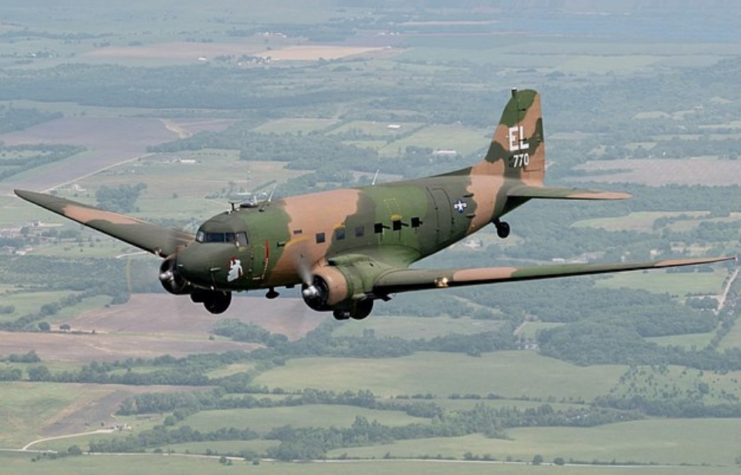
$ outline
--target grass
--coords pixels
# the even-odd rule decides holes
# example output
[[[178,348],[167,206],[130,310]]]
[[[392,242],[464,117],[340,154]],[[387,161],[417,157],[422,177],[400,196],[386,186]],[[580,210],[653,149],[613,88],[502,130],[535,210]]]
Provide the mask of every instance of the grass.
[[[731,371],[722,373],[675,366],[660,367],[640,366],[628,372],[623,376],[623,382],[618,384],[611,391],[611,395],[618,396],[628,399],[634,396],[641,396],[649,399],[662,400],[699,400],[706,404],[736,404],[741,398],[741,388],[739,384],[741,377],[741,371]],[[699,389],[702,382],[706,385],[703,391]]]
[[[410,136],[394,141],[381,151],[382,155],[386,154],[395,155],[398,149],[404,150],[407,146],[427,147],[437,150],[455,150],[460,154],[465,155],[472,154],[487,147],[491,139],[492,131],[484,128],[474,129],[456,125],[431,125],[421,129]]]
[[[360,336],[368,330],[375,332],[376,336],[381,337],[397,336],[408,339],[429,339],[439,336],[450,334],[474,334],[498,330],[502,326],[502,322],[491,320],[478,320],[470,318],[432,317],[389,316],[375,316],[362,325],[343,324],[338,326],[333,333],[334,336]]]
[[[329,453],[329,457],[337,457],[346,452],[349,457],[382,458],[387,454],[393,457],[416,457],[422,454],[436,453],[446,457],[462,458],[464,453],[469,452],[480,456],[488,454],[500,460],[510,457],[516,460],[530,461],[535,454],[541,454],[547,462],[558,457],[589,462],[596,460],[608,463],[612,461],[669,464],[703,464],[733,466],[738,453],[739,435],[738,429],[740,421],[736,419],[701,419],[683,420],[670,419],[627,422],[589,428],[561,427],[522,428],[509,430],[507,439],[491,439],[478,435],[450,438],[410,440],[372,447],[347,448],[334,450]]]
[[[696,467],[614,467],[570,466],[566,468],[546,465],[537,467],[521,464],[495,464],[476,462],[442,462],[434,460],[406,461],[385,460],[381,461],[341,461],[306,463],[286,463],[263,461],[257,466],[253,466],[252,462],[234,461],[233,466],[221,467],[218,456],[207,457],[197,456],[148,454],[106,455],[71,457],[50,461],[31,462],[32,454],[0,454],[0,473],[22,473],[26,475],[95,475],[103,472],[109,475],[122,475],[148,473],[175,473],[181,475],[200,475],[204,473],[235,473],[243,471],[268,475],[332,475],[336,474],[359,475],[389,475],[422,473],[432,475],[446,475],[452,472],[462,475],[475,474],[490,474],[494,471],[499,475],[567,474],[580,475],[694,475],[699,473],[706,475],[729,475],[739,473],[736,467],[703,467],[700,473]]]
[[[572,225],[572,227],[581,228],[587,227],[604,229],[608,231],[625,231],[648,232],[654,232],[654,225],[655,221],[661,218],[670,218],[684,215],[689,216],[699,216],[705,214],[704,212],[667,212],[633,212],[625,216],[601,218],[590,219],[578,221]]]
[[[348,390],[368,389],[379,395],[420,394],[430,393],[440,397],[456,393],[461,394],[470,393],[484,395],[491,393],[510,398],[526,396],[532,398],[583,399],[588,401],[607,392],[624,372],[627,367],[618,365],[579,367],[557,360],[543,357],[533,352],[517,351],[487,353],[478,358],[457,354],[424,352],[401,358],[373,359],[343,358],[308,358],[288,361],[284,367],[275,368],[257,377],[254,384],[287,389],[318,388],[339,391]]]
[[[329,134],[341,134],[357,132],[358,133],[372,136],[392,138],[397,135],[420,127],[423,124],[415,123],[400,123],[389,121],[385,122],[367,121],[353,121],[332,130]],[[389,125],[393,123],[402,126],[398,129],[390,129]]]
[[[519,335],[529,340],[533,340],[536,338],[539,331],[549,329],[556,328],[563,325],[563,323],[551,322],[528,322],[522,329]]]
[[[727,270],[718,270],[711,272],[663,272],[658,276],[659,272],[655,271],[636,272],[617,274],[606,279],[602,279],[596,282],[597,287],[616,289],[621,288],[640,289],[655,293],[664,293],[684,297],[688,294],[701,294],[716,295],[721,292],[722,284],[727,274]]]
[[[263,434],[274,428],[289,425],[296,427],[350,427],[357,416],[365,417],[370,421],[376,420],[380,423],[394,426],[415,423],[426,422],[426,420],[409,416],[399,411],[380,411],[350,406],[332,405],[302,405],[304,406],[268,408],[202,411],[191,416],[182,421],[182,425],[187,425],[195,429],[203,431],[211,431],[224,427],[249,428]]]
[[[16,308],[13,313],[0,315],[0,321],[13,321],[28,313],[37,312],[44,304],[57,302],[66,297],[78,293],[71,291],[40,291],[38,292],[30,292],[10,293],[3,295],[2,299],[3,305],[12,305]],[[87,299],[79,305],[84,305]],[[56,315],[52,318],[56,320]]]
[[[715,336],[715,332],[710,332],[706,333],[697,333],[693,334],[677,335],[658,337],[645,338],[647,341],[656,343],[662,346],[678,346],[689,350],[693,348],[700,350],[707,346]]]
[[[722,350],[733,348],[741,348],[741,326],[739,323],[739,319],[737,319],[734,325],[729,332],[720,342],[719,349]]]
[[[19,448],[37,437],[45,426],[64,409],[79,400],[83,395],[72,386],[63,384],[49,383],[4,382],[0,384],[0,398],[3,402],[0,406],[0,418],[3,422],[0,426],[0,447],[6,447]]]
[[[332,119],[314,118],[284,118],[272,120],[253,129],[254,132],[265,133],[291,133],[296,134],[300,133],[305,134],[322,130],[333,125],[336,121]]]
[[[221,441],[197,442],[171,445],[163,448],[163,451],[171,450],[177,453],[205,454],[209,450],[216,454],[233,454],[237,455],[246,450],[259,454],[264,454],[267,449],[279,445],[281,442],[274,440],[252,440],[248,441]]]

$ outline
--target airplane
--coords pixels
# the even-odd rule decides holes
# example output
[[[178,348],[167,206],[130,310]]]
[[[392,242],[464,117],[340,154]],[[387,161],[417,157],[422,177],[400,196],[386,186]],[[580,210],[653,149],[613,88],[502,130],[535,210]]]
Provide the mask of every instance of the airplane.
[[[371,313],[375,300],[389,301],[393,294],[410,291],[692,265],[712,263],[736,258],[730,257],[683,259],[607,264],[557,264],[537,266],[436,269],[410,269],[411,264],[444,249],[493,223],[500,239],[510,235],[510,225],[501,218],[531,200],[547,199],[580,200],[621,200],[631,197],[625,193],[548,187],[543,184],[545,173],[545,146],[540,96],[535,90],[512,90],[485,157],[472,166],[436,176],[348,189],[332,190],[281,199],[242,203],[205,221],[194,235],[55,196],[16,189],[18,197],[163,258],[158,279],[171,294],[186,295],[213,314],[221,314],[229,308],[233,292],[264,289],[269,300],[279,295],[275,288],[301,286],[301,297],[315,311],[332,311],[336,320],[363,319]]]

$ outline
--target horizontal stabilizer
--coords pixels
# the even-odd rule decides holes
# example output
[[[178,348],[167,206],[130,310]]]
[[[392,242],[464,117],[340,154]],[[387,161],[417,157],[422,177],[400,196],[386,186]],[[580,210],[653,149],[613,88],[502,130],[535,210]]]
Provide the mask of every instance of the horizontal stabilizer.
[[[508,197],[517,198],[540,199],[555,199],[578,200],[621,200],[631,198],[631,195],[627,193],[593,190],[570,188],[561,188],[533,186],[523,186],[512,189],[507,193]]]
[[[597,274],[705,264],[737,259],[733,257],[720,257],[718,258],[682,259],[621,263],[597,264],[569,264],[517,267],[470,268],[460,269],[401,269],[388,272],[380,276],[374,283],[373,292],[377,295],[385,295],[407,291],[520,281]]]
[[[179,246],[186,245],[193,241],[194,236],[189,233],[161,226],[135,218],[104,210],[73,201],[51,195],[21,190],[15,190],[15,194],[23,199],[46,209],[144,250],[162,256],[166,256],[175,252]]]

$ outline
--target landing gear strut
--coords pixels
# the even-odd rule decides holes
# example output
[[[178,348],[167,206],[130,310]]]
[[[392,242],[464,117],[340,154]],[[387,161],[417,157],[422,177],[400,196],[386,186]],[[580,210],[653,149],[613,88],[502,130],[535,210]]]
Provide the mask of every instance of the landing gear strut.
[[[510,225],[506,222],[500,221],[498,217],[493,222],[496,228],[498,237],[503,239],[507,238],[510,234]]]

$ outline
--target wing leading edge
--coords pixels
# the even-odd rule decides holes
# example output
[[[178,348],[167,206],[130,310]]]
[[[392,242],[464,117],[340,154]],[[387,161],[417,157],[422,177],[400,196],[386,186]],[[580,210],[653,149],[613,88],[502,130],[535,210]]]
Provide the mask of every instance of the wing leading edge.
[[[682,259],[608,264],[570,264],[524,267],[506,267],[451,269],[401,269],[389,271],[379,276],[374,283],[373,294],[382,295],[417,290],[520,281],[562,277],[653,269],[713,263],[737,259],[733,257],[720,257],[718,258]]]
[[[15,190],[15,194],[21,198],[55,213],[89,227],[144,250],[160,256],[166,256],[176,252],[178,247],[192,242],[194,238],[192,234],[161,226],[128,216],[104,210],[66,199],[46,194],[20,190]]]

